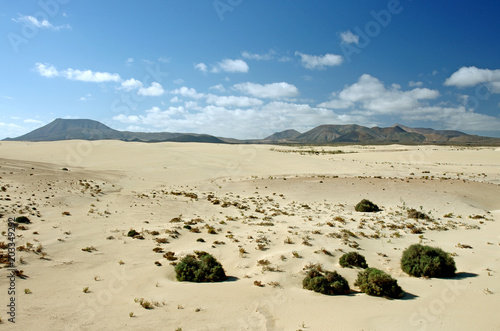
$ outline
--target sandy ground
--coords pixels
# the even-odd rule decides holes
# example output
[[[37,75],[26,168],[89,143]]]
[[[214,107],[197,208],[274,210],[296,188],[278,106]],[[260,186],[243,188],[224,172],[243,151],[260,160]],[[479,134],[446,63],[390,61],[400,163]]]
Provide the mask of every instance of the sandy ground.
[[[0,269],[1,329],[38,330],[373,330],[500,330],[500,149],[426,146],[398,146],[291,147],[178,143],[141,144],[112,141],[68,141],[44,143],[1,142],[0,147],[0,210],[3,234],[0,242],[7,242],[7,219],[22,215],[29,217],[32,223],[16,230],[16,268],[24,271],[25,279],[16,278],[16,324],[9,323],[7,311],[9,280],[6,266]],[[454,255],[458,273],[455,279],[426,279],[411,277],[402,272],[399,261],[404,248],[418,242],[444,249]],[[406,292],[402,299],[390,300],[361,293],[353,284],[359,270],[340,267],[338,261],[343,252],[357,251],[366,257],[368,264],[389,273]],[[227,282],[206,284],[176,282],[174,267],[162,254],[170,251],[180,258],[196,250],[208,251],[221,262],[229,278]],[[325,270],[336,270],[348,280],[352,291],[348,296],[327,296],[302,289],[304,266],[320,262]],[[383,208],[379,213],[359,213],[354,211],[355,204],[365,197]],[[407,208],[414,208],[431,216],[431,221],[408,219]],[[154,303],[154,309],[145,309],[136,301],[141,298]],[[143,234],[143,240],[126,237],[131,228]],[[269,260],[271,268],[264,270],[259,260]],[[216,234],[208,234],[208,226],[215,228]],[[423,233],[412,233],[411,227],[421,229]],[[258,280],[265,286],[254,286]]]

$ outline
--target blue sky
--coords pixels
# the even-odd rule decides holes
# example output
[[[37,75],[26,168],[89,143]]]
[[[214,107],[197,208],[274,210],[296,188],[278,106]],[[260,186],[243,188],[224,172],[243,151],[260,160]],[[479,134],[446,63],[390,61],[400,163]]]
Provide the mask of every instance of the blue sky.
[[[262,138],[274,132],[292,128],[303,132],[321,124],[357,124],[369,126],[388,126],[399,123],[409,126],[459,130],[476,134],[500,136],[500,44],[498,40],[500,3],[496,1],[376,1],[354,0],[320,1],[277,0],[273,1],[229,0],[185,1],[113,1],[52,0],[30,1],[0,0],[0,138],[19,136],[59,118],[86,118],[98,120],[118,130],[191,132],[238,138]]]

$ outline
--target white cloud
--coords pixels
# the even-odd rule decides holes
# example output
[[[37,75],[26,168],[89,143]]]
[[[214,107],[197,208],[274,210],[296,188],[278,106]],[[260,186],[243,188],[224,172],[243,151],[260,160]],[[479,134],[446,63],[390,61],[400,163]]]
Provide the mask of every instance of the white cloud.
[[[183,79],[179,78],[180,79],[173,80],[173,83],[178,85],[182,85],[185,81]]]
[[[126,80],[121,82],[121,86],[120,88],[126,91],[130,91],[136,89],[142,88],[143,87],[143,83],[133,78]]]
[[[13,123],[10,123],[0,122],[0,139],[2,139],[8,137],[13,138],[19,136],[28,132],[29,131],[28,129]]]
[[[214,86],[212,86],[208,89],[212,90],[216,90],[220,92],[225,92],[225,89],[223,85],[222,84],[218,84]]]
[[[164,94],[166,92],[165,91],[161,85],[157,82],[153,82],[150,87],[145,88],[143,87],[139,88],[137,94],[143,96],[160,96]]]
[[[311,55],[305,54],[298,52],[294,53],[301,57],[302,64],[305,68],[312,69],[324,69],[328,66],[337,66],[342,64],[343,60],[342,56],[333,54],[328,54],[321,56]]]
[[[40,29],[49,29],[53,30],[70,29],[71,27],[67,24],[59,26],[55,26],[47,20],[45,19],[40,20],[35,17],[28,15],[19,15],[19,17],[17,18],[11,18],[14,22],[28,25],[33,26]]]
[[[35,63],[35,70],[42,76],[51,78],[52,77],[61,76],[71,80],[75,80],[89,82],[120,82],[121,78],[118,74],[114,73],[102,72],[94,72],[90,70],[81,70],[69,68],[62,71],[58,71],[53,65],[49,64]]]
[[[348,44],[355,43],[353,44],[358,44],[359,42],[359,36],[354,34],[350,31],[349,30],[340,33],[340,37],[342,42]]]
[[[90,100],[92,96],[89,92],[86,96],[83,96],[79,98],[79,100],[84,102]]]
[[[120,76],[116,73],[100,72],[94,72],[90,70],[81,70],[69,68],[61,72],[61,75],[68,79],[73,80],[88,82],[95,82],[99,83],[104,82],[120,82],[121,80]]]
[[[202,72],[207,72],[207,65],[203,63],[199,63],[195,65],[194,68]]]
[[[170,93],[183,96],[183,97],[187,97],[195,99],[199,99],[204,97],[205,96],[203,93],[199,93],[193,88],[189,88],[185,86],[182,87],[174,90],[173,89]]]
[[[423,86],[423,82],[419,81],[410,81],[408,85],[410,86],[408,87],[419,87]]]
[[[187,101],[184,103],[184,107],[187,109],[190,109],[199,110],[200,108],[197,101]]]
[[[493,93],[500,93],[500,70],[480,69],[474,66],[469,67],[463,67],[454,73],[443,83],[447,86],[466,87],[470,87],[475,86],[481,84],[487,84],[487,85]]]
[[[401,91],[399,85],[393,84],[391,88],[387,89],[378,79],[367,74],[363,74],[359,79],[358,82],[347,87],[337,93],[332,93],[333,99],[330,101],[322,103],[318,106],[336,109],[343,109],[354,108],[367,111],[373,114],[400,114],[404,112],[410,112],[421,106],[421,100],[436,99],[439,95],[438,91],[425,88],[418,88],[408,91]]]
[[[38,120],[32,119],[26,119],[22,121],[25,123],[32,123],[39,124],[43,124],[43,122]]]
[[[277,131],[293,128],[303,132],[321,124],[349,124],[354,122],[366,125],[372,125],[373,123],[365,121],[363,116],[339,115],[328,109],[312,107],[306,104],[296,104],[277,101],[262,106],[244,109],[238,108],[231,108],[214,105],[209,105],[201,108],[196,111],[188,111],[183,107],[170,107],[162,112],[157,107],[146,111],[143,115],[135,116],[126,116],[122,114],[114,117],[114,120],[124,123],[153,127],[157,131],[205,133],[220,136],[225,136],[237,138],[262,138]]]
[[[391,115],[395,122],[400,120],[407,121],[420,121],[436,123],[442,128],[458,130],[488,130],[497,131],[500,126],[500,118],[477,113],[462,106],[451,106],[441,103],[434,105],[428,104],[430,100],[434,100],[440,95],[438,91],[419,87],[406,91],[402,91],[400,86],[393,83],[389,89],[376,78],[364,73],[356,83],[346,87],[341,91],[332,94],[332,100],[319,104],[318,107],[348,110],[351,115],[361,116],[368,119],[381,115]],[[468,96],[460,96],[461,101],[466,103]]]
[[[179,98],[177,97],[179,96],[175,96],[169,100],[171,101],[169,102],[174,103],[178,103],[183,101]]]
[[[168,63],[170,62],[170,58],[165,57],[162,57],[158,58],[158,61],[164,63]]]
[[[238,73],[245,73],[249,71],[249,67],[247,63],[244,61],[240,59],[233,60],[231,59],[225,59],[213,66],[211,71],[215,73],[221,72]]]
[[[299,90],[293,85],[285,82],[266,84],[264,85],[247,82],[234,85],[233,88],[243,93],[259,98],[267,98],[276,99],[294,97],[299,95]]]
[[[35,69],[40,75],[46,77],[50,77],[48,78],[59,76],[59,73],[56,68],[52,65],[48,64],[36,63],[35,65]]]
[[[276,53],[274,50],[271,50],[266,53],[262,54],[252,53],[245,51],[242,52],[242,57],[249,60],[265,61],[272,60],[274,57]]]
[[[140,122],[140,117],[135,115],[130,115],[128,116],[121,114],[118,115],[113,117],[113,119],[122,123],[135,124]]]
[[[126,65],[129,66],[134,62],[134,59],[132,58],[128,58],[126,61]]]
[[[241,107],[243,108],[255,106],[259,106],[263,104],[263,101],[259,99],[242,96],[220,96],[209,94],[207,97],[206,102],[209,104],[213,104],[217,106],[228,107]]]

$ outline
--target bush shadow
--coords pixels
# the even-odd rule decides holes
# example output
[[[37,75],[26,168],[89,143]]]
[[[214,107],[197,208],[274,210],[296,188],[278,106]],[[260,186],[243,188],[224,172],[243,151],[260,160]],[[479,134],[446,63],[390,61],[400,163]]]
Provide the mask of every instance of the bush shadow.
[[[478,277],[479,275],[475,273],[463,272],[460,272],[456,273],[455,277],[448,279],[458,279],[456,280]]]

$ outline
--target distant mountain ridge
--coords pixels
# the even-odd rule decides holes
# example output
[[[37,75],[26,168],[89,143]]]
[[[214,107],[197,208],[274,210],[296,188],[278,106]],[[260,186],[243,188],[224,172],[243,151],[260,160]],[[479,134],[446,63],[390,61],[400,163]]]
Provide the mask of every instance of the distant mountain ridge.
[[[79,139],[84,140],[115,140],[145,142],[162,142],[167,141],[192,142],[225,143],[225,141],[213,136],[202,134],[189,134],[181,133],[159,132],[150,133],[148,132],[137,132],[121,131],[115,130],[97,121],[86,119],[58,119],[38,129],[16,138],[9,138],[4,140],[17,141],[54,141]]]
[[[321,125],[303,133],[291,129],[275,133],[263,139],[241,140],[230,138],[223,138],[205,134],[158,132],[132,132],[115,130],[97,121],[86,119],[57,119],[52,122],[31,132],[16,138],[6,138],[5,141],[53,141],[79,139],[84,140],[115,140],[145,142],[189,142],[247,144],[251,143],[260,144],[268,143],[277,144],[413,144],[486,145],[500,146],[500,138],[495,138],[471,135],[455,130],[436,130],[428,128],[412,128],[397,124],[387,128],[374,127],[370,128],[354,124],[350,125]]]

